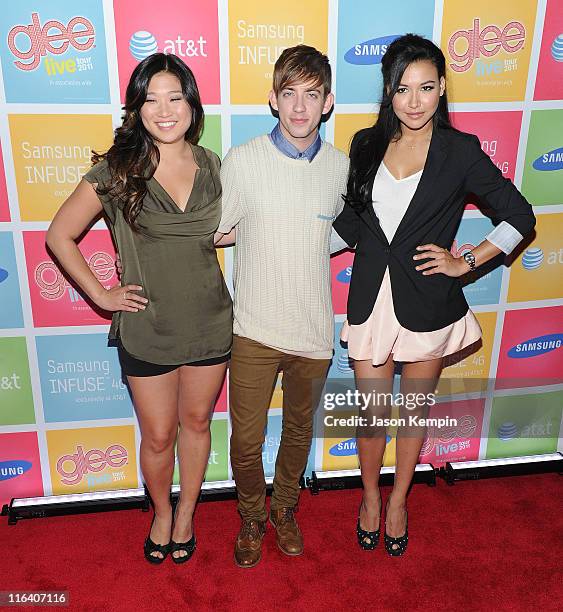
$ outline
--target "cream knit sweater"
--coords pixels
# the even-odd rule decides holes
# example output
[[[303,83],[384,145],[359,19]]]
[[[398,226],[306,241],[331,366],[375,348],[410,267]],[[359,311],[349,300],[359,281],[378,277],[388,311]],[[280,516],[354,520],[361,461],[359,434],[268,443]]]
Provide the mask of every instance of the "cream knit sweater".
[[[348,157],[325,141],[312,162],[292,159],[282,154],[271,142],[268,136],[264,135],[231,149],[222,163],[223,211],[219,231],[227,234],[235,225],[237,229],[234,262],[234,333],[280,350],[303,352],[332,351],[334,332],[330,270],[330,238],[332,222],[342,209],[348,170]]]

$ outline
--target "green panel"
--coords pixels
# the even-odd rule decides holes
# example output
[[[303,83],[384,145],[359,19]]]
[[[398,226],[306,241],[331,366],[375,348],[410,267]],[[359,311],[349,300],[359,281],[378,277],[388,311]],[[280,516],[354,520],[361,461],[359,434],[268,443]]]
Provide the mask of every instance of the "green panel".
[[[26,339],[22,337],[0,338],[0,425],[30,424],[35,423],[35,416],[31,386],[28,357],[26,343]]]
[[[556,160],[561,159],[563,143],[563,109],[556,110],[548,110],[532,111],[530,121],[523,176],[522,181],[522,192],[532,205],[540,205],[563,204],[563,163],[555,161],[556,166],[560,168],[555,170],[537,170],[532,166],[537,159],[542,159],[550,153],[559,150],[559,153],[553,153],[552,157]],[[551,158],[545,157],[546,161]],[[544,165],[540,163],[540,168]]]
[[[563,391],[524,395],[495,397],[493,402],[486,455],[487,458],[499,458],[516,456],[531,455],[555,452],[557,448],[563,405]]]

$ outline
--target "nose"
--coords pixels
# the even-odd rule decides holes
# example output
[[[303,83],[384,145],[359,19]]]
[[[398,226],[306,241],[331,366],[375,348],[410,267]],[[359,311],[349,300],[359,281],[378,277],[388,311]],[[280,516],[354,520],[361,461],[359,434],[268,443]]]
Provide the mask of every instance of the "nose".
[[[301,112],[305,111],[304,94],[300,92],[298,92],[294,97],[294,101],[293,108],[294,112]]]
[[[168,100],[165,99],[159,102],[157,110],[159,116],[167,116],[171,114],[170,106]]]
[[[420,102],[418,94],[418,92],[414,91],[412,91],[409,96],[408,103],[409,108],[415,109],[419,107]]]

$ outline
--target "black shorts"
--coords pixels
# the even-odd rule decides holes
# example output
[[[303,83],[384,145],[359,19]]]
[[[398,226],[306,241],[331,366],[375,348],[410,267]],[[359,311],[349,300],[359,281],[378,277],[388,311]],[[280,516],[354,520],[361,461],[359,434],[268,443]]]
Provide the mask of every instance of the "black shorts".
[[[197,366],[202,366],[215,365],[227,362],[231,356],[230,352],[227,354],[219,357],[191,362],[188,362],[184,364],[168,365],[155,364],[137,359],[129,354],[119,341],[118,346],[118,354],[121,367],[123,374],[128,376],[143,377],[147,377],[160,375],[168,373],[184,365]]]

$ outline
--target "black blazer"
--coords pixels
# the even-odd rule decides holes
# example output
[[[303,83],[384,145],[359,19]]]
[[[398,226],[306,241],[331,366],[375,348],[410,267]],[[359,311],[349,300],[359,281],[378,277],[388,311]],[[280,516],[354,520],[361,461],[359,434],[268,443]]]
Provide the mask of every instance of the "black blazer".
[[[413,260],[417,246],[432,243],[447,249],[451,247],[463,214],[465,197],[469,192],[480,196],[492,210],[494,220],[499,222],[505,220],[525,236],[534,228],[535,218],[529,203],[483,151],[476,136],[451,129],[436,128],[433,132],[427,158],[418,186],[406,212],[390,244],[381,227],[371,204],[359,214],[347,203],[334,223],[334,228],[350,247],[356,247],[348,300],[348,320],[350,324],[360,324],[366,321],[373,309],[386,268],[389,267],[395,314],[401,325],[409,330],[422,332],[440,329],[462,318],[468,310],[460,279],[440,274],[425,276],[414,268],[424,260]],[[350,154],[353,165],[357,146],[361,139],[362,131],[353,138]]]

